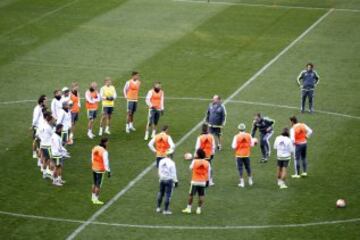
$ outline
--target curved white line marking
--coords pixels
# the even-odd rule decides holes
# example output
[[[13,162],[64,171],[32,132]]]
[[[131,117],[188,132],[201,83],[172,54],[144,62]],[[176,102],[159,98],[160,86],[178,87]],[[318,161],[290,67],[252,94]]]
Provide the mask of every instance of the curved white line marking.
[[[287,105],[283,105],[268,103],[240,100],[230,100],[229,103],[234,103],[251,105],[258,106],[264,106],[276,108],[297,110],[300,108],[293,106]],[[317,113],[329,115],[354,119],[356,119],[360,120],[360,116],[356,116],[348,114],[341,113],[322,110],[317,110],[316,109],[315,114]],[[167,97],[165,98],[169,100],[192,101],[204,101],[208,102],[212,100],[207,98],[183,97]],[[7,105],[25,103],[34,103],[37,101],[33,99],[34,100],[22,100],[10,101],[0,102],[0,105]],[[120,98],[124,99],[124,97],[117,97]],[[144,97],[139,97],[142,98],[146,98]]]
[[[259,225],[236,225],[214,226],[201,226],[171,225],[153,225],[131,224],[114,223],[106,222],[102,222],[96,221],[89,223],[92,225],[102,225],[116,227],[128,228],[149,229],[159,229],[182,230],[227,230],[250,229],[258,229],[281,228],[290,228],[307,227],[323,225],[343,224],[350,223],[359,222],[360,218],[354,218],[352,219],[347,219],[327,221],[317,222],[304,223],[294,224],[281,224]],[[5,215],[15,217],[34,219],[49,221],[54,221],[58,222],[71,223],[82,224],[87,221],[80,220],[61,218],[49,217],[34,215],[29,215],[17,213],[8,212],[4,211],[0,211],[0,215]]]

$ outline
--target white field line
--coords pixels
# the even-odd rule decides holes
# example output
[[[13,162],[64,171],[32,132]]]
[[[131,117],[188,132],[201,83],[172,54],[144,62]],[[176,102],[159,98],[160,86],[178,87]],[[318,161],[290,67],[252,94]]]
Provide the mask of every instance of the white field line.
[[[198,4],[207,4],[220,5],[239,6],[258,7],[269,8],[278,9],[276,8],[285,9],[293,9],[314,10],[330,10],[330,8],[320,7],[314,7],[296,6],[282,5],[272,4],[274,5],[266,4],[247,3],[239,2],[231,2],[217,1],[209,0],[211,1],[203,0],[172,0],[175,2],[193,3]],[[360,12],[360,9],[354,9],[334,8],[335,11],[354,12]]]
[[[299,107],[287,105],[259,102],[254,101],[236,100],[232,100],[228,102],[230,103],[237,104],[243,104],[257,106],[263,106],[275,108],[286,109],[299,110]],[[322,110],[316,110],[315,113],[323,114],[333,116],[343,117],[352,119],[356,119],[360,120],[360,116],[356,116],[342,113],[328,111]],[[206,98],[186,97],[166,97],[167,100],[182,101],[203,101],[210,102],[211,100],[210,98]],[[25,103],[34,103],[37,101],[34,99],[30,100],[22,100],[10,101],[0,102],[0,105],[7,105]],[[145,97],[140,97],[141,99],[145,99]],[[123,99],[125,98],[123,97],[117,97]]]
[[[308,28],[299,36],[278,54],[269,62],[265,65],[259,70],[249,79],[243,84],[232,94],[223,102],[226,104],[230,101],[239,93],[254,81],[256,80],[259,75],[260,75],[275,62],[284,54],[298,42],[303,38],[314,28],[326,18],[334,9],[330,9]],[[150,171],[154,165],[154,162],[146,168],[132,181],[122,190],[118,193],[107,203],[97,211],[86,221],[82,224],[73,232],[67,237],[67,240],[72,240],[90,224],[95,221],[96,218],[104,212],[115,202],[130,189],[131,189],[133,185],[142,179],[142,177]],[[178,146],[180,145],[204,122],[202,120],[197,124],[179,140],[176,144]]]
[[[292,228],[307,227],[323,225],[343,224],[350,223],[359,222],[360,218],[354,218],[352,219],[336,220],[328,221],[316,222],[293,224],[282,224],[260,225],[235,225],[213,226],[198,226],[194,225],[190,226],[180,225],[153,225],[131,224],[114,223],[106,222],[99,222],[97,221],[89,223],[95,225],[101,225],[115,227],[127,228],[148,229],[158,229],[181,230],[227,230],[250,229],[258,229],[281,228]],[[79,220],[60,218],[31,215],[22,214],[3,211],[0,211],[0,215],[4,215],[13,217],[33,219],[39,220],[60,222],[67,223],[74,223],[76,224],[83,223],[86,221]]]
[[[68,7],[76,3],[79,0],[74,0],[57,8],[47,12],[40,16],[29,21],[24,24],[18,26],[8,31],[1,34],[0,35],[0,39],[23,28],[34,23],[38,22],[47,17],[62,10],[63,9]]]

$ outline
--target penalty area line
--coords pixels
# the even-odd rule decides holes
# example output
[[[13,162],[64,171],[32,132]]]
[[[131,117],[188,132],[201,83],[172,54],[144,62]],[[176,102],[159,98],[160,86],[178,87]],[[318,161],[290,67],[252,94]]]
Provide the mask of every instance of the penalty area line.
[[[133,224],[114,223],[108,222],[102,222],[96,221],[89,223],[92,225],[98,225],[114,227],[126,228],[149,229],[157,229],[180,230],[230,230],[259,229],[282,228],[291,228],[308,227],[326,225],[342,224],[358,222],[360,221],[360,218],[353,218],[351,219],[346,219],[326,221],[305,223],[293,224],[281,224],[259,225],[235,225],[213,226],[201,226],[171,225],[155,225]],[[64,218],[48,217],[35,215],[30,215],[18,213],[9,212],[5,211],[0,211],[0,215],[10,216],[13,217],[31,219],[49,221],[68,223],[79,224],[85,223],[85,221],[81,220],[70,219]]]

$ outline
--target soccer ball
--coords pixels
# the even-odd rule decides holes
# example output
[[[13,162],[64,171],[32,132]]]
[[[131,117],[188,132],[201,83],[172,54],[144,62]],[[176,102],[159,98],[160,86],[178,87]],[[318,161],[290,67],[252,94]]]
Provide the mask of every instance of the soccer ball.
[[[253,138],[254,145],[257,145],[258,143],[258,139],[257,138]]]
[[[336,207],[338,208],[342,208],[346,207],[346,201],[343,199],[338,199],[336,202]]]
[[[188,161],[193,159],[193,157],[191,153],[185,153],[184,155],[184,159]]]

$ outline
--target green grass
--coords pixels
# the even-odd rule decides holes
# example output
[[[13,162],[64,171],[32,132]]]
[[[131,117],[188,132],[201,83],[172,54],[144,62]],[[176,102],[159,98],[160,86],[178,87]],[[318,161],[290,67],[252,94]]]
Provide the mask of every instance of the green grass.
[[[27,1],[17,0],[0,5],[0,92],[0,102],[35,98],[43,92],[50,96],[53,89],[79,81],[82,95],[89,83],[95,80],[100,84],[105,76],[113,76],[119,94],[132,69],[141,71],[143,82],[140,95],[144,96],[154,80],[162,80],[166,96],[210,98],[215,92],[226,98],[324,14],[326,10],[291,9],[182,3],[165,0],[108,1],[104,2],[79,0],[72,5],[31,24],[27,22],[72,1]],[[191,135],[176,151],[175,160],[177,164],[180,186],[174,193],[171,205],[174,215],[167,217],[153,213],[158,183],[155,169],[150,172],[96,220],[111,223],[187,226],[206,226],[296,224],[356,218],[360,216],[360,201],[358,172],[360,160],[357,151],[360,140],[359,119],[354,119],[317,113],[300,115],[300,119],[314,129],[314,135],[309,144],[309,179],[289,180],[289,190],[279,191],[276,185],[274,156],[267,165],[257,164],[260,154],[259,148],[254,148],[252,160],[255,184],[252,188],[237,189],[238,176],[229,144],[239,122],[245,122],[249,127],[254,113],[260,111],[276,119],[276,134],[289,125],[288,118],[299,111],[281,108],[232,103],[227,104],[228,122],[224,131],[225,149],[215,156],[216,186],[208,190],[203,216],[184,216],[180,211],[186,204],[189,178],[188,163],[182,160],[183,152],[193,151],[197,132]],[[91,175],[89,153],[97,141],[86,138],[86,118],[84,108],[77,129],[75,146],[69,147],[72,157],[66,162],[64,176],[68,183],[62,188],[56,188],[42,179],[31,154],[30,120],[34,103],[0,104],[1,119],[0,158],[2,162],[0,199],[1,211],[86,221],[99,207],[90,204]],[[322,80],[316,96],[316,109],[360,116],[358,100],[359,82],[359,61],[360,15],[356,12],[335,11],[238,95],[234,99],[292,106],[299,106],[299,90],[294,80],[307,61],[314,61]],[[106,237],[113,239],[200,239],[359,239],[359,222],[353,223],[307,227],[229,230],[190,230],[136,229],[110,226],[90,225],[78,235],[79,240]],[[126,135],[124,131],[125,101],[119,98],[116,105],[109,150],[113,177],[105,182],[101,198],[107,202],[149,165],[155,159],[142,140],[147,111],[142,100],[136,118],[137,133]],[[4,239],[64,239],[78,227],[79,223],[57,222],[0,215],[0,236]],[[176,142],[202,119],[208,103],[201,101],[168,99],[165,104],[166,112],[160,123],[169,124],[171,134]],[[317,7],[360,8],[357,1],[300,1],[256,1],[256,3]],[[348,208],[339,210],[334,207],[337,198],[346,198],[349,204]]]

